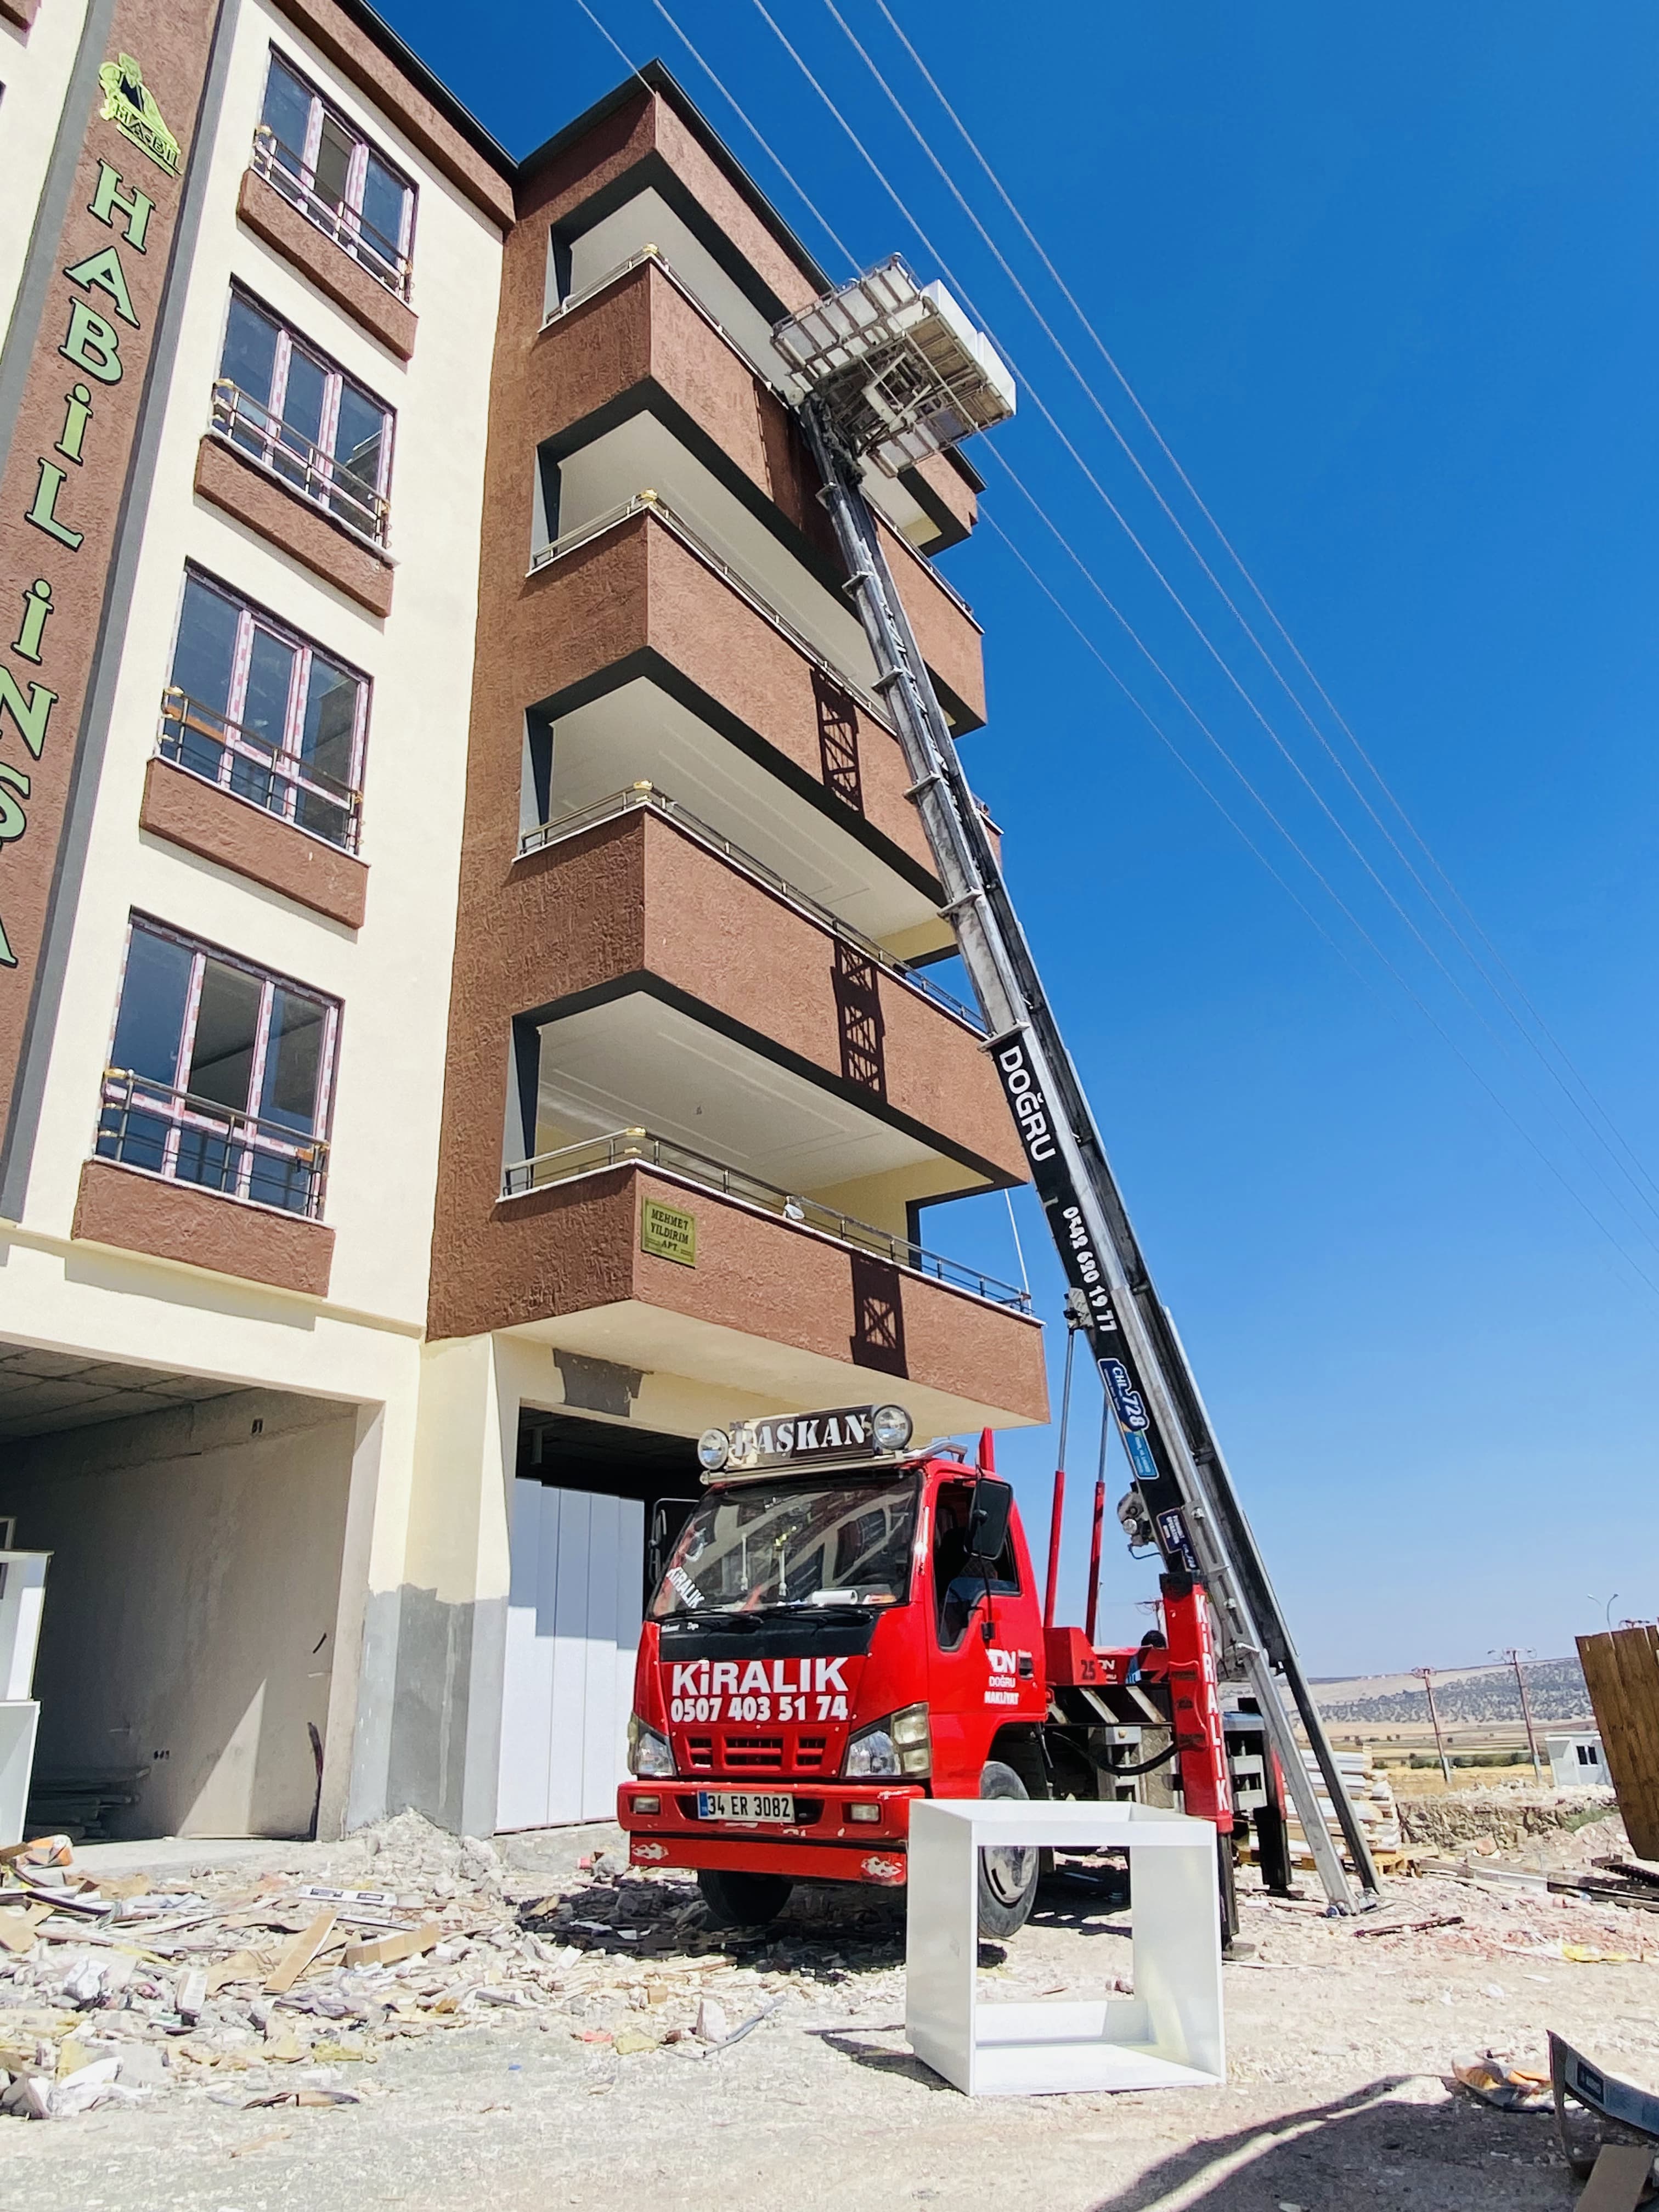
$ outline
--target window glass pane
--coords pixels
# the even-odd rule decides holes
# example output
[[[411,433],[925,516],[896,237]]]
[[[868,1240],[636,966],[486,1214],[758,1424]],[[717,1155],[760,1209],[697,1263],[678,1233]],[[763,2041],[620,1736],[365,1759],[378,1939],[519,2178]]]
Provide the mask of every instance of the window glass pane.
[[[240,1111],[246,1109],[262,986],[256,977],[209,957],[205,963],[186,1089],[197,1097]]]
[[[296,442],[289,432],[314,445],[320,434],[327,377],[322,365],[296,346],[292,347],[283,413],[286,443]]]
[[[337,509],[359,527],[369,531],[378,527],[374,494],[379,490],[387,419],[385,410],[349,385],[342,388],[335,445],[335,460],[342,482],[336,500]]]
[[[280,748],[288,717],[297,654],[296,648],[257,624],[253,630],[246,699],[240,720],[246,732],[274,750]]]
[[[356,141],[331,115],[324,112],[313,188],[318,197],[337,210],[344,204],[349,167]]]
[[[362,204],[362,230],[366,243],[378,257],[394,265],[403,244],[404,212],[410,195],[408,186],[371,151],[367,157]]]
[[[260,1114],[301,1134],[313,1134],[326,1010],[320,1002],[280,986],[274,989]]]
[[[232,296],[221,373],[264,406],[270,403],[279,326],[239,294]]]
[[[359,687],[358,679],[313,653],[301,731],[301,752],[306,763],[342,785],[349,783]]]
[[[313,772],[330,780],[328,794],[302,788],[298,793],[295,817],[306,830],[343,847],[350,843],[351,821],[349,808],[331,795],[333,786],[349,788],[360,687],[359,680],[313,653],[301,738],[301,755]]]
[[[170,1088],[175,1082],[192,955],[187,948],[136,927],[132,931],[112,1049],[112,1065]]]
[[[307,143],[313,97],[309,90],[273,55],[270,62],[262,118],[278,141],[276,158],[284,168],[295,173],[301,167]]]
[[[212,732],[228,714],[239,623],[239,609],[226,596],[192,577],[186,580],[170,681],[190,701],[188,724],[169,716],[165,730],[181,763],[200,775],[216,778],[222,763],[223,749],[214,741]]]

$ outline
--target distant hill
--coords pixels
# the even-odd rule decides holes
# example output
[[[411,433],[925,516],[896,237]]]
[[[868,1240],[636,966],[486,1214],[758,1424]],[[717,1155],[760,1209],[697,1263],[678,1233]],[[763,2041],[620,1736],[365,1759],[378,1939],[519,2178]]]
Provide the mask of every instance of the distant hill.
[[[1394,1675],[1315,1683],[1313,1692],[1327,1722],[1376,1727],[1426,1725],[1430,1718],[1423,1688],[1408,1676]],[[1437,1672],[1434,1685],[1436,1706],[1444,1723],[1486,1724],[1522,1720],[1520,1701],[1512,1669],[1504,1665]],[[1577,1656],[1522,1663],[1534,1722],[1553,1724],[1591,1719],[1590,1702]]]

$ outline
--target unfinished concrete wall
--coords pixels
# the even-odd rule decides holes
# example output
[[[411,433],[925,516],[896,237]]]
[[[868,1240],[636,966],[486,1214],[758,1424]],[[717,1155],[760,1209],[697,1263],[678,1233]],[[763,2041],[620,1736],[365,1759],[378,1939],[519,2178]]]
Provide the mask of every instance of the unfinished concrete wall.
[[[169,1412],[47,1436],[9,1448],[0,1466],[0,1515],[15,1515],[18,1543],[52,1552],[34,1691],[43,1705],[36,1771],[143,1769],[138,1803],[115,1824],[119,1834],[305,1835],[318,1787],[307,1723],[326,1726],[356,1414],[350,1407],[274,1393],[241,1392]]]

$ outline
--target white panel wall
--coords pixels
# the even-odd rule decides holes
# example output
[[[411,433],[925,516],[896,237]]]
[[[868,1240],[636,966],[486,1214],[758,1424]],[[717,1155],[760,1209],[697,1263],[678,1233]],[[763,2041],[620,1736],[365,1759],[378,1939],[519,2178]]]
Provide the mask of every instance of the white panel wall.
[[[640,1502],[515,1480],[497,1826],[507,1830],[612,1818],[617,1785],[625,1774],[625,1740],[641,1617],[644,1526]]]

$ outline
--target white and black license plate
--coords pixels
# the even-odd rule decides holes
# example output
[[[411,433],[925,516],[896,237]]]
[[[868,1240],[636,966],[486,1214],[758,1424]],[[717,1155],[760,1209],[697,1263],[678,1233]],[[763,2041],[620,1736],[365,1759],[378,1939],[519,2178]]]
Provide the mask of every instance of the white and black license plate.
[[[740,1822],[793,1824],[796,1820],[793,1796],[785,1792],[705,1790],[697,1792],[698,1819]]]

